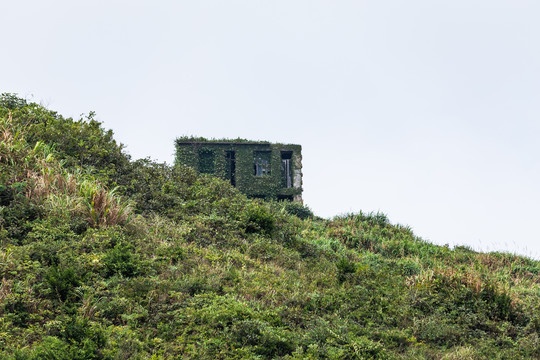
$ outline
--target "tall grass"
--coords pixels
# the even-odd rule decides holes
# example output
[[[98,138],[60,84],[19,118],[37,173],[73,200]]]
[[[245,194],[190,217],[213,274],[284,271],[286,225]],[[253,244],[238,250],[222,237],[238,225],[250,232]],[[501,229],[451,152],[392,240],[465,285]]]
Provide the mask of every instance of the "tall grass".
[[[64,210],[70,212],[81,213],[91,227],[109,226],[126,223],[130,219],[132,212],[132,207],[130,203],[123,200],[117,194],[117,189],[108,190],[98,182],[85,176],[80,172],[70,173],[63,169],[54,157],[54,145],[49,145],[39,141],[32,147],[24,140],[25,128],[15,124],[9,111],[7,118],[0,119],[0,167],[3,184],[24,183],[26,189],[25,194],[27,198],[38,204],[42,203],[47,204],[49,208],[57,211]]]
[[[132,207],[130,203],[123,201],[116,195],[117,188],[110,190],[105,189],[98,182],[87,180],[81,182],[79,189],[81,197],[82,210],[91,227],[108,226],[126,223],[131,217],[132,211]]]

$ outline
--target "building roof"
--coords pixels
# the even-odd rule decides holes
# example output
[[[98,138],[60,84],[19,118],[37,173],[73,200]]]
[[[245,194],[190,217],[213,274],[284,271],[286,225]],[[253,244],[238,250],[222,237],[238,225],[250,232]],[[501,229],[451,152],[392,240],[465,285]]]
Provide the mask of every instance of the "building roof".
[[[299,146],[296,144],[291,144],[273,143],[266,141],[256,141],[239,138],[235,139],[208,139],[201,137],[180,137],[175,140],[177,145],[184,144],[206,144],[210,145],[214,144],[219,145],[274,145],[295,146]]]

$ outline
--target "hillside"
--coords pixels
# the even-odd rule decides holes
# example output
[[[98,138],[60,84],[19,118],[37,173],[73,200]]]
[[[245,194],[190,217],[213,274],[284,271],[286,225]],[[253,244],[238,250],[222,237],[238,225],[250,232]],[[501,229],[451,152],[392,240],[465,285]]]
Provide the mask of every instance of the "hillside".
[[[309,209],[296,204],[260,202],[248,199],[225,182],[209,176],[200,176],[187,167],[172,167],[147,160],[132,161],[123,149],[90,113],[84,120],[73,120],[13,95],[3,94],[0,99],[0,359],[9,359],[477,359],[540,359],[540,262],[504,253],[477,253],[465,247],[450,249],[425,242],[406,227],[391,224],[384,214],[348,214],[329,220],[313,217]]]

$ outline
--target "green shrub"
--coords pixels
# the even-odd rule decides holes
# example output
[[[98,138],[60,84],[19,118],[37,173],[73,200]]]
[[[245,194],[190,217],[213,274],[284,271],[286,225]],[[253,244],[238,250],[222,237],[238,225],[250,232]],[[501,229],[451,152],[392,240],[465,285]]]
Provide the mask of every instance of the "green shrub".
[[[185,258],[186,254],[184,248],[178,245],[167,246],[161,247],[157,249],[157,253],[164,262],[176,265]]]
[[[31,354],[31,359],[58,360],[105,360],[102,351],[106,343],[106,339],[104,331],[100,327],[90,324],[86,319],[70,318],[60,323],[57,330],[58,334],[55,336],[48,336],[43,339],[43,342],[36,344]]]
[[[10,110],[14,110],[21,109],[27,106],[28,102],[24,99],[17,96],[17,94],[7,93],[2,93],[0,96],[0,108],[5,108]]]
[[[74,299],[75,295],[74,289],[80,285],[80,281],[74,269],[70,267],[59,267],[53,264],[45,274],[44,279],[50,290],[51,296],[63,302]]]
[[[243,215],[243,220],[242,225],[246,233],[251,234],[258,233],[262,234],[271,235],[275,228],[275,220],[273,214],[261,203],[254,202],[249,204],[245,211]]]
[[[60,261],[59,252],[62,246],[63,246],[63,242],[57,241],[55,242],[52,241],[48,242],[36,242],[30,243],[27,247],[27,254],[30,260],[40,262],[44,266],[58,266]]]
[[[395,262],[397,272],[403,276],[410,276],[419,274],[421,271],[421,267],[416,261],[409,259],[401,259]]]
[[[114,246],[115,247],[106,253],[103,259],[106,269],[106,276],[109,277],[118,274],[127,277],[132,277],[138,275],[141,269],[141,264],[138,255],[134,253],[134,249],[133,246],[126,243],[119,243]]]
[[[416,336],[419,340],[434,344],[441,346],[450,347],[463,344],[465,340],[463,329],[456,324],[450,323],[444,318],[438,318],[436,315],[431,317],[419,320],[414,324],[413,328]]]
[[[26,236],[25,242],[30,243],[40,242],[45,243],[54,243],[58,241],[66,241],[74,239],[78,236],[71,231],[70,223],[61,222],[59,219],[49,218],[44,220],[34,221],[31,229]]]
[[[14,294],[6,299],[5,298],[3,311],[6,315],[6,318],[12,322],[16,326],[21,327],[25,327],[29,319],[29,315],[28,308],[27,304],[25,304],[23,296],[20,294]]]
[[[310,208],[300,203],[296,202],[288,201],[284,201],[282,204],[283,208],[286,212],[299,218],[303,220],[311,218],[315,217],[314,216],[314,215]]]
[[[243,320],[238,322],[233,326],[231,330],[233,340],[241,346],[255,346],[261,343],[263,332],[264,325],[261,321],[255,320]]]
[[[481,299],[485,304],[487,308],[493,317],[506,320],[512,315],[512,301],[510,297],[505,293],[497,290],[494,285],[490,284],[486,284],[480,292],[479,295]]]
[[[223,284],[218,281],[221,279],[209,278],[203,274],[191,274],[186,276],[179,282],[179,290],[192,296],[209,292],[211,293],[215,293],[219,295],[223,295]]]
[[[105,301],[99,302],[96,306],[104,318],[113,323],[118,325],[123,323],[122,319],[122,315],[128,313],[130,309],[133,305],[131,301],[124,297],[117,296],[113,296],[105,299]]]
[[[21,243],[32,229],[34,220],[36,220],[42,216],[44,212],[42,207],[29,201],[27,198],[18,195],[15,200],[11,202],[9,206],[5,207],[0,207],[0,227],[4,228],[7,232],[7,237],[16,243]]]
[[[240,346],[248,346],[253,347],[254,353],[264,356],[266,358],[271,359],[284,356],[291,353],[295,349],[296,345],[291,333],[285,330],[272,327],[260,320],[244,320],[236,323],[231,327],[232,339]]]
[[[257,353],[264,356],[269,359],[279,358],[292,353],[296,347],[296,343],[294,339],[294,334],[287,330],[270,327],[264,331],[260,342],[255,351]]]
[[[0,206],[9,206],[9,205],[14,198],[14,193],[13,189],[9,186],[4,185],[0,183]]]
[[[348,277],[356,272],[356,263],[353,262],[346,258],[341,258],[336,264],[337,271],[337,275],[339,283],[342,283],[347,280]]]

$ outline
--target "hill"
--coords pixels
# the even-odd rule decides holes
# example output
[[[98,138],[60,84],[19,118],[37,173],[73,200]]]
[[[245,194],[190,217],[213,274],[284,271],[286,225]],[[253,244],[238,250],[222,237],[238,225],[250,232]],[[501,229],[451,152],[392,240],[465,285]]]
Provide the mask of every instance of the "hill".
[[[328,220],[315,217],[308,208],[291,203],[267,203],[248,199],[227,183],[180,166],[172,167],[145,159],[134,161],[90,113],[85,119],[74,120],[10,94],[1,95],[0,106],[0,359],[275,359],[540,359],[540,262],[504,253],[477,253],[465,247],[450,248],[433,245],[414,235],[408,227],[391,224],[384,214],[348,214]]]

